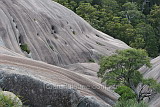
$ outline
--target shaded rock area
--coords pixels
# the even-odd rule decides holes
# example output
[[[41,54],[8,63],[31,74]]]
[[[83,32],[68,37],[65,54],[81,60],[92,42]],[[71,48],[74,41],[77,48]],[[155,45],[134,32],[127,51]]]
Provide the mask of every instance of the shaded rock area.
[[[143,74],[145,78],[153,78],[159,82],[160,84],[160,56],[156,58],[151,60],[152,66],[152,68],[147,68],[144,66],[141,68],[140,69],[141,73]],[[149,106],[152,107],[159,107],[160,105],[160,94],[155,94],[157,95],[152,96],[151,100],[149,102]]]
[[[50,0],[0,0],[0,46],[5,46],[9,49],[13,50],[13,51],[26,56],[32,58],[36,60],[40,60],[48,63],[60,66],[76,63],[83,62],[87,62],[90,60],[97,60],[100,55],[110,55],[114,53],[118,49],[124,49],[129,47],[121,41],[115,39],[97,30],[92,27],[85,21],[80,17],[70,10],[59,4]],[[20,48],[26,45],[26,49],[22,49]]]
[[[85,106],[90,107],[106,107],[105,103],[104,105],[102,101],[101,103],[99,102],[95,102],[96,99],[93,97],[84,97],[86,98],[82,101],[80,101],[82,102],[78,104],[77,107],[87,107]],[[91,102],[93,103],[90,103]],[[100,106],[100,104],[101,104],[101,105]]]
[[[25,103],[26,104],[31,106],[32,107],[45,107],[49,106],[56,107],[76,107],[76,106],[79,101],[79,99],[82,97],[73,89],[67,88],[67,87],[50,84],[44,82],[33,78],[29,76],[16,74],[5,72],[7,71],[1,71],[0,80],[1,78],[0,87],[3,87],[3,89],[16,93],[18,95],[23,96],[22,99]]]

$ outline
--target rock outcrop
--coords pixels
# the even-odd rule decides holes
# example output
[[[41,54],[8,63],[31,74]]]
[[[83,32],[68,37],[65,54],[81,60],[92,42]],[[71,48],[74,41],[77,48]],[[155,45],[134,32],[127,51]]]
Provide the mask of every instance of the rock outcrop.
[[[37,61],[24,57],[22,57],[16,53],[12,52],[1,47],[0,49],[2,50],[6,50],[4,54],[0,54],[0,86],[1,88],[14,93],[17,95],[22,96],[22,101],[23,101],[27,102],[25,103],[34,107],[44,107],[48,106],[55,107],[76,107],[78,104],[78,107],[85,107],[84,104],[86,103],[86,107],[88,107],[87,105],[94,105],[96,107],[106,107],[114,104],[118,97],[118,96],[104,86],[99,83],[89,79],[88,78],[81,75],[72,71],[67,70],[63,68],[58,67],[43,62]]]
[[[107,88],[104,85],[100,84],[100,80],[96,76],[96,71],[92,70],[95,68],[98,69],[98,66],[93,64],[74,64],[79,63],[93,61],[97,61],[101,55],[110,55],[114,53],[117,49],[123,49],[130,48],[126,44],[103,33],[97,30],[92,27],[85,21],[80,17],[70,10],[59,4],[50,0],[0,0],[0,87],[4,90],[13,92],[17,95],[22,96],[22,100],[28,105],[35,107],[105,107],[109,107],[115,103],[119,97]],[[88,70],[82,69],[87,65]],[[67,71],[66,69],[56,66],[62,66],[68,69]],[[72,68],[77,68],[78,66],[79,71]]]
[[[120,49],[128,48],[128,46],[122,42],[111,37],[97,30],[92,27],[85,21],[80,17],[70,10],[59,4],[50,0],[0,0],[0,45],[5,46],[9,49],[13,50],[13,51],[18,53],[32,58],[36,60],[40,60],[48,63],[60,66],[68,64],[71,64],[79,62],[86,62],[93,59],[96,60],[101,55],[108,55],[113,54],[115,50]],[[25,53],[21,46],[26,45],[30,53]]]

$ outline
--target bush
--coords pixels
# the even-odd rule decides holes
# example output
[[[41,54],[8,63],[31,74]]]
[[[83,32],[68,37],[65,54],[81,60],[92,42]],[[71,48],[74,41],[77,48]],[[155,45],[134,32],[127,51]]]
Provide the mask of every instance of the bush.
[[[130,99],[126,101],[124,101],[122,100],[118,102],[117,103],[114,107],[148,107],[148,105],[144,102],[143,101],[139,103],[134,99]]]
[[[89,59],[90,64],[91,63],[95,63],[96,62],[92,59]]]
[[[19,46],[21,47],[21,49],[29,54],[30,52],[30,51],[27,44],[23,44]]]
[[[125,86],[119,86],[116,90],[115,88],[115,92],[119,94],[121,97],[120,96],[119,100],[125,100],[132,99],[136,98],[136,95],[134,93],[129,87]]]
[[[5,91],[1,91],[0,94],[0,107],[22,107],[22,102],[21,101],[17,96],[10,92]]]

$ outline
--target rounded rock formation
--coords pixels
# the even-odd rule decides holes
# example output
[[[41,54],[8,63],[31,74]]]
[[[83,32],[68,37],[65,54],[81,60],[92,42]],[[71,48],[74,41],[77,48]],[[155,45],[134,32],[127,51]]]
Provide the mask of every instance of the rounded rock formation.
[[[8,48],[16,52],[21,54],[32,58],[36,60],[40,60],[48,63],[60,66],[71,64],[79,62],[87,62],[92,59],[96,60],[100,55],[110,55],[114,53],[118,49],[124,49],[129,47],[126,44],[103,33],[97,30],[92,27],[85,21],[80,17],[70,10],[59,4],[50,0],[0,0],[0,45]]]

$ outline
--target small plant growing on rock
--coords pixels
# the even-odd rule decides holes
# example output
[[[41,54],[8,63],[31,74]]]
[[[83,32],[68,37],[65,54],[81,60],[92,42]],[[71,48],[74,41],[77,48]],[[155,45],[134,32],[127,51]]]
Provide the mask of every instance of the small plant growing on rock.
[[[114,107],[148,107],[148,104],[143,101],[139,103],[135,100],[137,99],[131,99],[127,100],[124,100],[118,101]]]
[[[75,31],[71,32],[75,35],[76,35]]]
[[[21,47],[21,49],[29,54],[30,52],[30,51],[27,44],[23,44],[19,46]]]
[[[92,59],[89,59],[90,64],[91,63],[95,63],[96,62]]]

